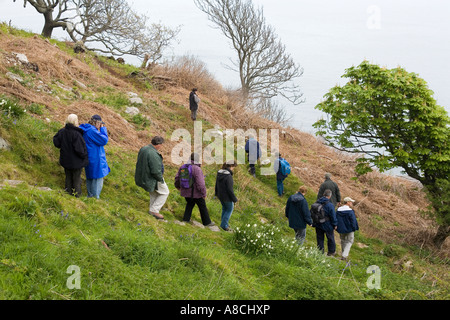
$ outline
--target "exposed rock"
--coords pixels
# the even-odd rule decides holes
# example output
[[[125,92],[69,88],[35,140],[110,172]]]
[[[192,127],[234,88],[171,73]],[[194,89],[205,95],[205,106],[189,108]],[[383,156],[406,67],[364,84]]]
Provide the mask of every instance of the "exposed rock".
[[[77,86],[82,89],[86,90],[87,88],[87,86],[78,80],[75,79],[74,81]]]
[[[21,184],[26,183],[26,182],[19,180],[4,180],[0,185],[0,189],[1,189],[6,186],[15,187]],[[44,191],[52,191],[52,189],[47,187],[35,187],[39,190]]]
[[[139,104],[139,105],[143,104],[143,100],[141,98],[137,97],[133,97],[129,99],[130,103],[133,104]]]
[[[6,75],[6,76],[12,80],[15,80],[22,84],[24,82],[23,78],[18,75],[11,72],[7,72]]]
[[[140,112],[140,110],[138,108],[134,107],[127,107],[125,111],[125,113],[126,113],[132,116],[138,115]]]
[[[204,228],[206,227],[202,224],[194,220],[191,222],[192,224],[193,225],[200,228]]]
[[[216,232],[220,232],[220,230],[218,226],[214,225],[212,226],[207,226],[207,229],[208,227],[211,231]]]
[[[29,62],[27,56],[25,54],[13,52],[14,55],[16,56],[17,60],[23,64],[28,64]]]
[[[0,150],[10,150],[11,148],[9,143],[1,137],[0,138]]]

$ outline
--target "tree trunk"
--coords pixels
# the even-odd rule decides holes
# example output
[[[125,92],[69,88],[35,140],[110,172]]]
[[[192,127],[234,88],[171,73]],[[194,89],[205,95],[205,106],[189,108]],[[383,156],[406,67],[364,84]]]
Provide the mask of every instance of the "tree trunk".
[[[440,225],[442,226],[439,226],[438,230],[434,238],[433,237],[433,242],[436,247],[436,248],[441,249],[447,237],[449,236],[450,232],[450,226]]]
[[[53,26],[53,20],[52,11],[47,11],[49,12],[44,13],[45,22],[41,35],[46,38],[51,38],[54,27]]]

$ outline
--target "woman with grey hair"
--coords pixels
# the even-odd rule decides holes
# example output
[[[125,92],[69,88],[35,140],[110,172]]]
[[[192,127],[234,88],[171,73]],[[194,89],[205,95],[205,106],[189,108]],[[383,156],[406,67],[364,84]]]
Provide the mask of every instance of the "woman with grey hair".
[[[59,162],[65,171],[65,191],[72,195],[79,197],[81,196],[81,176],[82,168],[87,166],[89,163],[87,150],[85,141],[83,137],[83,130],[78,127],[78,118],[76,114],[71,114],[66,118],[65,127],[58,131],[58,132],[53,138],[53,143],[60,151],[60,157]]]

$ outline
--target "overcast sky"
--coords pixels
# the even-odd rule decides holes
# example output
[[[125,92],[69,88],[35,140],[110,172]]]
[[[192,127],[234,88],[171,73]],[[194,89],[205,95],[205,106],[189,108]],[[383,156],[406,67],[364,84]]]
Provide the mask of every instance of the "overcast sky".
[[[439,103],[450,110],[450,40],[450,0],[263,0],[253,0],[255,4],[263,6],[267,22],[272,25],[294,59],[304,68],[304,74],[299,82],[307,102],[299,106],[285,105],[293,113],[302,115],[297,122],[300,129],[311,130],[311,124],[317,120],[317,113],[314,108],[328,90],[333,86],[343,81],[340,77],[348,67],[360,64],[365,58],[371,62],[391,68],[400,66],[411,72],[417,73],[427,81]],[[130,5],[139,12],[148,15],[151,21],[160,22],[170,27],[182,26],[178,44],[174,44],[173,48],[167,52],[167,56],[189,54],[194,55],[206,63],[211,73],[225,86],[238,86],[238,75],[224,67],[235,54],[227,40],[195,5],[193,0],[129,0]],[[10,22],[14,26],[40,34],[43,24],[43,17],[30,6],[23,8],[23,0],[0,0],[0,21]],[[62,31],[58,31],[53,34],[58,38],[66,37]],[[302,112],[298,114],[297,109],[302,107]]]

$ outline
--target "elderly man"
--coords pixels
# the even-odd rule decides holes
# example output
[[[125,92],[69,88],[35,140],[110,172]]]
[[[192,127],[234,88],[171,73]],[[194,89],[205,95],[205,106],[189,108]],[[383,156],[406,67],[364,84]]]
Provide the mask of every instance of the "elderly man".
[[[139,152],[136,166],[135,179],[135,184],[150,193],[150,204],[149,213],[157,219],[162,221],[164,218],[159,212],[167,200],[169,193],[168,187],[163,178],[164,171],[163,158],[160,152],[159,152],[165,140],[161,137],[157,136],[152,139],[151,144],[141,148]]]

